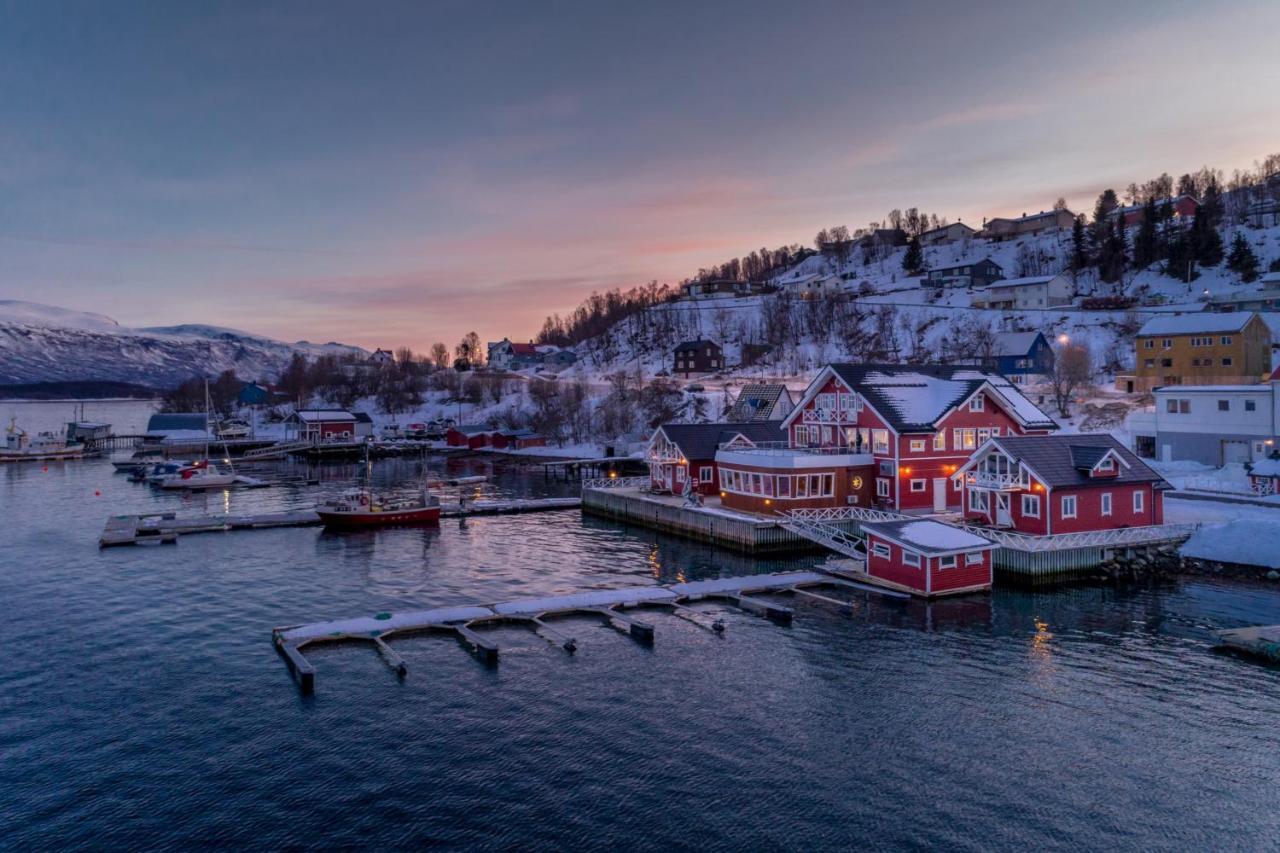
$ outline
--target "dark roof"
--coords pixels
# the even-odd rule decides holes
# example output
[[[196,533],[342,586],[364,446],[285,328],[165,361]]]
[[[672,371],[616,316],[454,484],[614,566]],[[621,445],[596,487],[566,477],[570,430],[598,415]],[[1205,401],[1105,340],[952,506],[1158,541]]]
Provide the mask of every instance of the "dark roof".
[[[703,339],[683,342],[676,346],[675,351],[696,350],[707,346],[711,346],[718,349],[719,345],[712,341]]]
[[[687,460],[709,460],[714,458],[721,443],[732,440],[735,435],[741,434],[754,443],[786,440],[779,421],[764,422],[737,422],[694,424],[666,424],[661,427],[667,438],[679,448]]]
[[[993,266],[997,269],[1003,271],[1002,267],[989,257],[985,257],[978,261],[964,263],[930,270],[930,272],[944,273],[949,272],[967,267],[974,267],[986,264]]]
[[[356,411],[351,413],[354,415],[356,422],[363,423],[374,423],[371,417],[367,412]]]
[[[725,415],[726,420],[733,422],[761,421],[767,420],[778,401],[787,390],[785,385],[777,384],[747,384],[743,388],[734,404]]]
[[[157,413],[150,416],[147,428],[147,432],[171,430],[197,430],[204,431],[207,427],[207,419],[205,413]]]
[[[1007,402],[1027,429],[1058,429],[1057,424],[1040,410],[1003,376],[971,367],[950,365],[838,364],[829,365],[837,376],[869,401],[872,407],[885,418],[897,433],[931,432],[941,417],[970,396],[985,383],[989,383]]]
[[[1109,434],[1078,434],[1068,435],[1001,437],[991,439],[1011,457],[1023,463],[1051,488],[1149,482],[1163,483],[1165,487],[1170,487],[1163,478]],[[1116,476],[1103,479],[1090,478],[1087,471],[1109,450],[1114,452],[1128,465],[1121,465]],[[1088,468],[1080,469],[1087,462]]]

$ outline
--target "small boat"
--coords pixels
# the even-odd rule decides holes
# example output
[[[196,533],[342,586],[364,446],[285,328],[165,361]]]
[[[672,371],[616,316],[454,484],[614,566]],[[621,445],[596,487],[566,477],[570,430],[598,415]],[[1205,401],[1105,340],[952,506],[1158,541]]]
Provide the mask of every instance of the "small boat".
[[[378,495],[365,488],[354,488],[344,492],[338,497],[318,505],[316,511],[321,520],[329,528],[362,528],[405,525],[435,524],[439,522],[441,510],[439,500],[424,489],[417,498],[393,499]]]
[[[245,421],[238,419],[229,419],[218,423],[215,428],[215,433],[218,438],[223,439],[237,439],[249,437],[250,432],[250,425]]]
[[[82,458],[86,452],[83,443],[68,442],[66,438],[50,432],[42,432],[33,437],[16,426],[16,419],[12,419],[6,431],[6,441],[4,447],[0,447],[0,462],[23,461],[41,461],[75,459]]]
[[[153,463],[149,466],[145,465],[134,469],[129,476],[130,482],[146,482],[158,485],[164,479],[177,473],[192,464],[190,462],[178,460],[161,460]]]
[[[234,471],[225,471],[205,458],[186,466],[177,471],[162,478],[158,484],[162,489],[178,489],[195,490],[213,488],[222,488],[236,484],[237,476]]]
[[[145,470],[147,466],[164,459],[164,449],[159,447],[137,449],[130,456],[113,458],[111,463],[117,472],[132,472]]]

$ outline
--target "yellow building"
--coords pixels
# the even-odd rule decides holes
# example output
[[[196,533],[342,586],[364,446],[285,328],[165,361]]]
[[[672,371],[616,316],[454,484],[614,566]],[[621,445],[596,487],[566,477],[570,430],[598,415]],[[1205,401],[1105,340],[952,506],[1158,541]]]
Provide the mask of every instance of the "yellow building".
[[[1174,385],[1209,385],[1248,384],[1262,382],[1271,372],[1272,334],[1265,321],[1256,313],[1233,312],[1229,313],[1198,313],[1155,318],[1147,322],[1137,334],[1134,391],[1147,391],[1155,387]]]

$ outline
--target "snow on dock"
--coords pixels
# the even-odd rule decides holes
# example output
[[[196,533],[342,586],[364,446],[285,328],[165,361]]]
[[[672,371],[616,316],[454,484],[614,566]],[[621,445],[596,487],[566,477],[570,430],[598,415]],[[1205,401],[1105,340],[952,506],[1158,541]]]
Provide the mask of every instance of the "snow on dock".
[[[1225,648],[1274,662],[1280,662],[1280,624],[1270,626],[1258,626],[1224,630],[1219,632],[1219,646]]]
[[[522,623],[571,654],[577,649],[577,640],[547,625],[547,620],[569,615],[591,615],[646,646],[654,641],[654,627],[622,611],[648,607],[670,608],[678,616],[719,635],[725,629],[723,618],[708,622],[708,614],[688,607],[689,602],[718,598],[736,609],[785,624],[791,623],[792,609],[747,594],[789,593],[803,595],[813,601],[832,604],[847,612],[851,602],[809,592],[802,587],[825,586],[902,599],[909,597],[897,592],[857,585],[822,571],[800,571],[713,579],[660,586],[630,587],[515,600],[493,604],[453,606],[401,613],[388,613],[278,628],[272,631],[272,642],[305,693],[314,690],[315,669],[301,653],[306,645],[351,642],[371,643],[399,675],[407,674],[407,664],[385,644],[394,635],[451,631],[482,663],[496,664],[499,650],[475,629],[487,624]]]
[[[314,526],[321,524],[319,516],[312,509],[284,512],[249,514],[224,514],[178,518],[174,513],[114,516],[108,519],[99,542],[101,548],[152,543],[173,544],[182,535],[203,533],[287,527]],[[481,501],[441,505],[441,516],[445,518],[515,514],[570,509],[581,506],[581,499],[576,497]]]

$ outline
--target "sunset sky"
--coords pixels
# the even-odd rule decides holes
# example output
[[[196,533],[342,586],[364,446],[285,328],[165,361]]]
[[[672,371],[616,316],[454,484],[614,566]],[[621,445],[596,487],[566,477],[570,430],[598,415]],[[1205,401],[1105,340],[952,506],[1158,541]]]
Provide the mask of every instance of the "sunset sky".
[[[277,337],[423,349],[475,329],[484,340],[530,337],[550,311],[566,311],[592,290],[681,277],[757,247],[809,241],[822,225],[862,226],[893,208],[914,206],[978,225],[984,217],[1047,209],[1059,195],[1086,209],[1102,188],[1213,165],[1229,171],[1280,148],[1280,2],[1223,2],[751,3],[392,3],[16,3],[0,2],[0,296],[105,313],[130,326],[207,322]]]

